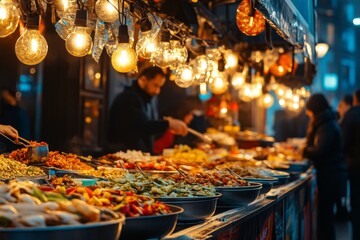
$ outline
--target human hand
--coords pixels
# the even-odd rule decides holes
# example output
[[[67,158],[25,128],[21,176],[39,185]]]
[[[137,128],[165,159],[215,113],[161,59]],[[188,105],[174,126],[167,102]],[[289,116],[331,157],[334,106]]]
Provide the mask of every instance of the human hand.
[[[16,129],[9,125],[1,125],[0,123],[0,133],[1,133],[14,139],[16,140],[14,141],[18,141],[18,131]]]
[[[180,120],[169,117],[166,117],[165,120],[167,120],[169,123],[169,128],[174,131],[175,134],[184,136],[187,135],[188,131],[188,129],[186,123]]]

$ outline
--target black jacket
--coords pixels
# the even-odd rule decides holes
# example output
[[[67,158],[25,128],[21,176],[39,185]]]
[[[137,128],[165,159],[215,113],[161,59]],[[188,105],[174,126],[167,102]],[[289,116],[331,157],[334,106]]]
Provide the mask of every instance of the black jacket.
[[[360,174],[360,106],[357,106],[350,109],[345,115],[340,125],[342,129],[344,146],[345,157],[347,161],[349,170],[349,174]]]
[[[329,109],[321,113],[316,116],[315,121],[312,126],[312,128],[307,137],[307,145],[304,151],[304,156],[312,160],[317,171],[329,175],[337,174],[341,171],[345,171],[346,166],[343,157],[342,148],[342,144],[341,131],[339,126],[336,120],[335,114]]]
[[[139,87],[136,81],[132,86],[127,88],[115,98],[110,110],[109,117],[108,135],[109,151],[117,151],[130,149],[131,150],[139,150],[152,153],[153,151],[153,146],[154,136],[163,133],[168,129],[169,125],[168,121],[162,120],[152,120],[148,113],[148,108],[150,104],[152,97],[149,95]]]

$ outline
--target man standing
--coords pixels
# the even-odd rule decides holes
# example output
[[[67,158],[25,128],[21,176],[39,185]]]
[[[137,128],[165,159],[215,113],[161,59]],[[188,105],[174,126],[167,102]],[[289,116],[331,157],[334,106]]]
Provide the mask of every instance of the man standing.
[[[344,116],[341,126],[343,131],[344,147],[345,155],[348,165],[350,185],[351,209],[351,217],[353,233],[353,239],[360,239],[360,88],[354,92],[353,106]]]
[[[109,150],[113,152],[130,149],[131,150],[139,150],[151,153],[153,152],[153,144],[155,136],[162,134],[169,128],[176,134],[181,135],[187,135],[187,125],[182,121],[171,118],[167,118],[163,120],[156,119],[156,115],[152,106],[152,99],[159,94],[166,80],[165,75],[161,69],[157,67],[148,67],[139,74],[138,80],[134,82],[132,86],[127,88],[115,98],[110,110],[109,119],[109,130],[108,134]]]
[[[347,94],[340,101],[337,109],[339,117],[338,122],[342,130],[345,128],[343,120],[346,114],[351,108],[353,104],[353,99],[352,95]],[[337,200],[336,205],[336,217],[340,220],[348,220],[349,216],[349,214],[347,208],[346,200],[347,194],[347,182],[343,187],[343,191],[341,196],[342,197]]]

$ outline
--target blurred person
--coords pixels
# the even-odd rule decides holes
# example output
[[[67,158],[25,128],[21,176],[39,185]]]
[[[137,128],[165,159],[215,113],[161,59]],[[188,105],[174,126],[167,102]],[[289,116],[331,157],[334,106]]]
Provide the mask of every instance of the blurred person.
[[[143,70],[139,75],[137,81],[134,81],[131,87],[128,87],[116,97],[111,107],[109,114],[108,137],[108,151],[114,152],[127,149],[138,150],[145,152],[153,153],[153,145],[155,137],[162,134],[169,129],[173,130],[175,134],[182,135],[187,135],[187,127],[186,122],[169,117],[159,120],[156,115],[152,102],[153,98],[159,94],[166,80],[164,72],[159,67],[150,67]]]
[[[353,235],[353,239],[360,239],[360,88],[354,92],[353,99],[353,107],[348,110],[344,116],[341,124],[343,135],[343,140],[345,156],[348,166],[350,185],[351,214],[351,218]]]
[[[353,105],[353,99],[352,95],[345,95],[341,100],[339,104],[337,109],[339,116],[339,123],[341,124],[342,121],[346,113]]]
[[[30,133],[30,118],[26,110],[19,106],[16,96],[16,92],[11,89],[7,88],[2,88],[0,91],[0,124],[9,125],[18,130],[19,135],[29,140],[31,134]],[[4,152],[9,152],[20,147],[12,143],[9,141],[4,143]]]
[[[339,116],[338,122],[342,130],[344,128],[344,124],[342,120],[343,120],[345,115],[349,111],[352,106],[353,102],[353,98],[352,95],[345,95],[341,100],[338,105],[337,111]],[[347,203],[346,199],[347,193],[347,186],[344,186],[343,191],[341,198],[338,199],[336,203],[336,215],[337,219],[342,220],[346,220],[349,218],[349,214],[346,203]]]
[[[196,97],[189,97],[180,101],[165,112],[164,116],[169,116],[176,119],[180,119],[184,121],[188,126],[192,124],[195,115],[202,110],[201,101]],[[194,142],[196,139],[196,137],[192,135],[181,136],[177,135],[175,136],[173,129],[168,129],[164,134],[160,136],[155,140],[154,149],[154,154],[161,154],[165,148],[170,148],[174,146],[174,145],[183,144],[189,145],[190,147],[194,147]]]
[[[316,170],[316,175],[318,194],[318,199],[317,214],[318,218],[317,237],[318,240],[335,240],[335,232],[334,205],[336,201],[341,195],[342,189],[346,183],[346,167],[342,151],[342,146],[341,131],[336,119],[336,115],[331,109],[324,95],[320,94],[313,94],[306,104],[306,113],[309,117],[309,121],[308,128],[306,145],[303,152],[303,156],[309,158],[313,163]]]

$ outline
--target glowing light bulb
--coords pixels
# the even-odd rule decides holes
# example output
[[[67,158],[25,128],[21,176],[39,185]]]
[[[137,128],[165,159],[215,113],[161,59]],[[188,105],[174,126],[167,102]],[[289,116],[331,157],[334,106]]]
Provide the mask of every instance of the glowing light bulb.
[[[111,23],[117,20],[119,16],[118,13],[118,9],[117,11],[118,4],[116,0],[97,0],[95,6],[95,11],[97,15],[102,21]]]
[[[316,53],[318,58],[321,58],[325,56],[329,49],[329,44],[325,43],[317,43],[315,47]]]
[[[283,109],[286,105],[286,101],[283,99],[279,99],[279,104]]]
[[[206,81],[208,64],[207,62],[207,58],[205,55],[202,55],[198,56],[194,59],[191,62],[191,66],[193,67],[195,82],[199,84],[204,82]]]
[[[299,103],[300,101],[300,96],[298,95],[293,95],[292,100],[295,102]]]
[[[15,45],[15,52],[18,59],[23,63],[27,65],[35,65],[39,63],[46,57],[48,49],[47,41],[45,39],[40,33],[39,30],[35,29],[26,29],[23,35],[18,38]]]
[[[220,109],[221,114],[226,114],[228,111],[229,110],[225,107],[224,107]]]
[[[156,38],[156,37],[152,31],[146,31],[148,32],[143,32],[142,31],[141,36],[136,45],[136,51],[139,57],[146,59],[150,59],[152,55],[156,50],[158,45]]]
[[[258,84],[251,84],[251,95],[252,99],[254,99],[260,97],[262,94],[262,85],[257,83]]]
[[[211,91],[215,94],[221,94],[227,91],[228,87],[228,82],[224,73],[219,73],[219,75],[215,78],[212,81],[209,86]]]
[[[170,35],[169,31],[163,31],[161,34],[161,39],[157,49],[151,57],[151,60],[149,60],[159,67],[164,68],[168,67],[173,64],[172,52],[170,47],[169,38],[170,40]]]
[[[10,0],[2,0],[4,1],[0,1],[0,38],[3,38],[10,35],[11,34],[15,31],[18,25],[20,14],[17,8],[14,3]]]
[[[207,84],[205,83],[201,83],[199,87],[200,93],[201,94],[203,95],[208,93],[207,88]]]
[[[274,98],[268,93],[264,94],[258,99],[258,104],[259,106],[264,108],[268,108],[272,106],[274,102]]]
[[[178,40],[170,40],[170,45],[172,53],[172,56],[170,56],[174,59],[172,59],[173,63],[182,63],[186,62],[188,56],[188,52],[185,46],[182,46],[180,41]]]
[[[137,64],[137,58],[135,50],[131,48],[129,43],[120,43],[119,42],[118,47],[112,55],[111,60],[112,65],[116,71],[124,73],[129,72],[135,69]]]
[[[191,66],[184,64],[182,64],[177,67],[175,77],[175,83],[180,87],[185,88],[190,86],[194,83],[193,70]]]
[[[233,68],[238,66],[238,59],[237,55],[233,52],[231,51],[233,50],[227,50],[225,53],[226,66],[225,67],[226,69],[231,68]]]
[[[252,88],[251,84],[247,83],[245,83],[240,89],[238,93],[238,95],[241,101],[248,102],[250,102],[252,99]]]
[[[65,12],[68,8],[69,6],[69,4],[68,0],[62,0],[63,8]]]
[[[237,72],[233,75],[231,83],[232,83],[232,84],[235,89],[239,89],[245,82],[245,79],[243,74],[239,72]]]
[[[76,57],[82,57],[88,54],[90,51],[92,47],[92,39],[90,35],[88,34],[87,29],[86,27],[75,27],[74,31],[68,35],[65,41],[65,45],[68,52],[72,55]]]
[[[283,73],[284,71],[284,67],[280,65],[279,64],[278,69],[279,73]]]
[[[289,99],[293,98],[293,93],[291,89],[290,88],[286,88],[285,93],[285,98]]]

